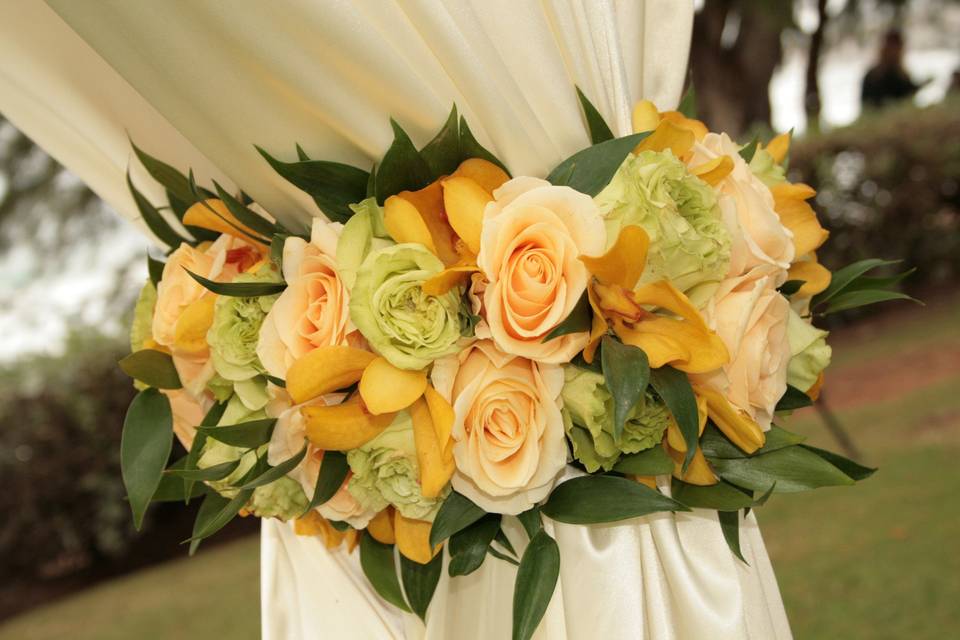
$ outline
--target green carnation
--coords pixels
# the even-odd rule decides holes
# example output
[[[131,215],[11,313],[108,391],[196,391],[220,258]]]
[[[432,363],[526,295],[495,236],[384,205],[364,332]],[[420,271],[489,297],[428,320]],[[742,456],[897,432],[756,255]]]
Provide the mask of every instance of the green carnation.
[[[226,381],[237,382],[251,379],[264,371],[256,352],[260,329],[264,319],[278,296],[245,297],[219,296],[215,304],[214,319],[207,336],[214,368],[218,375]],[[276,282],[275,272],[268,268],[263,268],[256,274],[241,274],[233,281],[238,283],[251,282]]]
[[[359,448],[349,451],[346,458],[353,473],[348,485],[348,490],[366,510],[380,511],[390,504],[397,508],[402,515],[409,518],[432,521],[445,495],[438,498],[425,498],[420,491],[419,473],[412,421],[408,413],[402,411],[394,420],[391,425],[375,438]]]
[[[152,282],[148,279],[140,291],[134,310],[130,333],[131,352],[136,352],[143,349],[145,344],[152,336],[152,326],[154,311],[157,299],[157,291]]]
[[[622,454],[631,454],[651,448],[659,444],[669,423],[669,412],[665,405],[649,391],[628,416],[619,445],[613,439],[613,421],[614,417],[613,398],[606,385],[602,374],[574,366],[566,366],[565,371],[565,381],[562,394],[566,430],[573,446],[574,457],[579,460],[591,474],[602,468],[607,471],[611,470]]]
[[[394,365],[404,369],[422,369],[438,358],[456,353],[465,323],[466,313],[463,308],[459,288],[438,296],[428,295],[422,291],[423,281],[445,269],[443,263],[426,248],[417,244],[408,243],[384,247],[370,252],[358,270],[350,301],[351,319],[375,350]]]
[[[820,374],[830,363],[833,349],[825,342],[829,332],[818,329],[798,315],[795,311],[791,310],[789,315],[787,328],[791,354],[787,374],[787,383],[792,386],[802,391],[807,391],[816,381]]]
[[[298,517],[304,513],[308,505],[307,497],[300,483],[287,476],[285,476],[273,482],[255,489],[246,507],[255,517],[266,518],[277,518],[284,521],[290,520]]]
[[[776,162],[768,151],[758,148],[754,154],[749,164],[750,171],[768,187],[771,187],[786,181],[784,168]]]
[[[594,199],[606,222],[608,246],[614,244],[623,226],[638,225],[649,234],[650,244],[646,268],[640,282],[653,282],[666,279],[689,296],[694,289],[709,289],[723,278],[729,266],[730,254],[730,236],[722,221],[715,192],[705,182],[690,174],[684,164],[668,150],[661,152],[644,151],[638,155],[629,154],[611,181]]]

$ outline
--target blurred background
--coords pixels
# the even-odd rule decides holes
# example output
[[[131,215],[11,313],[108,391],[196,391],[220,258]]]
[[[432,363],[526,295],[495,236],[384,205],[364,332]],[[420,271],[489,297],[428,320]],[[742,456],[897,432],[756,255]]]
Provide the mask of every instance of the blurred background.
[[[774,498],[758,514],[797,638],[940,638],[960,626],[960,555],[953,550],[960,535],[960,464],[960,264],[960,2],[939,0],[699,0],[690,66],[701,116],[713,130],[727,130],[743,141],[793,129],[789,177],[815,186],[818,211],[832,238],[818,255],[831,269],[865,257],[900,258],[918,271],[903,284],[905,291],[928,302],[926,308],[896,302],[832,320],[834,360],[822,402],[789,418],[786,427],[881,470],[862,485]],[[145,278],[146,239],[0,116],[0,443],[0,638],[176,638],[210,633],[239,638],[258,635],[258,523],[240,519],[188,561],[182,541],[189,536],[194,511],[175,504],[152,509],[145,531],[134,533],[119,474],[119,443],[123,414],[134,392],[115,362],[129,351],[125,333],[135,295]]]

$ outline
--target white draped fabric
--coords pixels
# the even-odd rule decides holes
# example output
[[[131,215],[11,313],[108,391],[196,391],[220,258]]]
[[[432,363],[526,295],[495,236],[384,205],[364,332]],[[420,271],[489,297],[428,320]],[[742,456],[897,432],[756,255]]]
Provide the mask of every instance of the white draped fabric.
[[[418,144],[428,141],[456,102],[480,141],[502,158],[515,174],[540,175],[588,142],[572,86],[579,85],[620,135],[628,132],[631,103],[644,96],[666,109],[675,105],[683,84],[693,11],[691,0],[231,0],[51,0],[47,3],[0,0],[0,111],[130,220],[139,217],[123,183],[131,155],[127,135],[150,153],[180,167],[193,167],[200,182],[213,178],[241,187],[281,220],[290,221],[319,214],[312,200],[275,175],[253,148],[256,143],[280,158],[293,159],[296,142],[311,155],[369,167],[391,142],[390,116],[402,124]],[[546,523],[562,549],[560,584],[538,632],[538,638],[790,638],[790,633],[772,570],[752,515],[742,527],[742,547],[749,566],[737,561],[726,547],[715,515],[698,513],[654,516],[612,526],[585,527]],[[441,581],[425,625],[382,602],[365,583],[356,554],[326,550],[316,539],[296,537],[285,523],[264,521],[262,554],[263,636],[269,640],[311,638],[509,638],[514,567],[491,557],[470,577]],[[155,202],[163,195],[133,166],[133,178]],[[505,518],[513,542],[522,550],[523,538],[514,519]]]

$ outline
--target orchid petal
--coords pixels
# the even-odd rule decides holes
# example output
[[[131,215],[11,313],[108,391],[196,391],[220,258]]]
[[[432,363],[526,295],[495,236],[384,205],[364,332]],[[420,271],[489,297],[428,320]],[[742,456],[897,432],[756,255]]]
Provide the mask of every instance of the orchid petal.
[[[195,203],[188,208],[182,219],[184,225],[197,227],[239,238],[247,242],[254,244],[262,250],[265,249],[265,245],[255,240],[259,235],[241,222],[231,213],[224,202],[218,199],[209,199]]]
[[[699,386],[695,388],[695,393],[706,398],[710,418],[723,433],[737,446],[746,453],[752,453],[761,447],[765,441],[765,434],[756,422],[745,412],[734,407],[718,392],[711,388]]]
[[[774,208],[780,219],[781,223],[793,233],[793,242],[795,249],[795,255],[802,256],[815,250],[825,242],[829,234],[820,224],[814,211],[806,200],[814,196],[816,192],[808,185],[784,183],[770,188],[774,198]]]
[[[628,225],[621,230],[613,246],[604,254],[598,257],[580,255],[579,258],[587,268],[603,285],[616,285],[628,290],[633,289],[645,269],[647,251],[650,243],[649,237],[643,228],[635,225]]]
[[[382,357],[376,357],[365,369],[359,382],[359,392],[369,412],[375,415],[393,413],[405,409],[422,396],[427,384],[426,372],[422,370],[406,370],[398,368]]]
[[[693,146],[696,140],[694,133],[688,129],[683,128],[668,120],[663,120],[651,134],[641,141],[635,150],[636,154],[643,151],[654,151],[659,152],[668,149],[678,158],[685,156]]]
[[[648,100],[640,100],[635,106],[632,115],[632,120],[633,132],[638,133],[652,131],[659,125],[661,119],[657,108],[655,104]]]
[[[393,507],[388,507],[375,515],[370,521],[367,526],[367,531],[374,539],[383,544],[394,544],[396,541],[393,522]]]
[[[391,424],[395,414],[387,414],[375,415],[366,410],[359,396],[354,396],[341,404],[329,406],[323,405],[310,405],[300,409],[305,422],[306,438],[319,449],[343,451],[358,448],[378,435]]]
[[[473,179],[461,176],[455,176],[442,181],[444,208],[451,227],[464,242],[469,250],[475,255],[479,253],[481,232],[485,207],[493,199],[492,195]]]
[[[422,495],[427,498],[435,498],[439,496],[453,474],[455,467],[451,447],[449,456],[445,456],[445,448],[439,440],[427,402],[421,398],[411,405],[409,412],[412,419],[420,478],[420,486]]]
[[[831,272],[814,260],[796,262],[790,267],[787,278],[789,280],[797,280],[805,282],[794,295],[800,298],[811,297],[825,290],[830,284],[832,277]]]
[[[732,172],[734,168],[733,160],[729,156],[723,155],[690,169],[691,173],[699,178],[711,186],[716,186]]]
[[[465,160],[461,163],[451,177],[463,177],[471,179],[480,185],[483,189],[492,194],[498,188],[510,179],[508,175],[502,168],[491,162],[480,158],[473,158]]]
[[[174,330],[174,350],[183,355],[201,354],[208,350],[207,333],[213,322],[215,303],[218,296],[211,294],[207,294],[185,307],[177,321]]]
[[[361,380],[364,369],[377,357],[373,353],[352,347],[336,345],[316,348],[295,361],[287,372],[286,389],[296,405],[317,397],[349,386]]]
[[[428,564],[442,548],[441,544],[431,549],[429,542],[429,537],[432,526],[431,522],[406,518],[397,511],[394,517],[394,527],[397,548],[402,555],[415,562],[422,564]]]

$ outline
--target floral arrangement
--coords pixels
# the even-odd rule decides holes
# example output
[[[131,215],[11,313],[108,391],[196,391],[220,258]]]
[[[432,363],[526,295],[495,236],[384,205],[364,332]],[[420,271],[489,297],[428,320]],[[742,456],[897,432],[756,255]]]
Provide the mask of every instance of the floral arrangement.
[[[884,261],[865,260],[832,273],[816,261],[816,249],[828,238],[809,203],[814,190],[784,177],[789,135],[741,146],[694,119],[688,99],[680,111],[661,113],[648,101],[635,107],[634,134],[616,139],[595,108],[579,93],[592,143],[543,177],[511,176],[507,168],[478,143],[455,108],[436,138],[419,150],[396,122],[393,146],[371,171],[308,157],[299,146],[293,163],[259,152],[280,175],[313,197],[323,214],[309,229],[286,229],[246,196],[212,184],[212,191],[134,146],[137,157],[169,194],[164,214],[127,181],[146,224],[171,250],[165,262],[151,260],[131,331],[132,354],[119,363],[141,390],[128,411],[122,441],[123,476],[137,527],[151,501],[202,499],[190,549],[240,514],[293,521],[296,532],[359,551],[362,568],[379,595],[396,606],[424,617],[445,563],[451,576],[470,574],[490,556],[518,566],[514,605],[514,637],[529,638],[543,615],[557,579],[560,555],[541,518],[588,525],[695,508],[716,509],[730,550],[739,557],[738,515],[781,493],[855,483],[874,471],[835,454],[803,444],[802,437],[774,425],[777,415],[809,404],[818,395],[832,351],[813,317],[905,295],[888,290],[899,279],[866,275]],[[501,528],[503,517],[517,516],[530,539],[521,555]],[[170,464],[174,435],[187,453]]]

